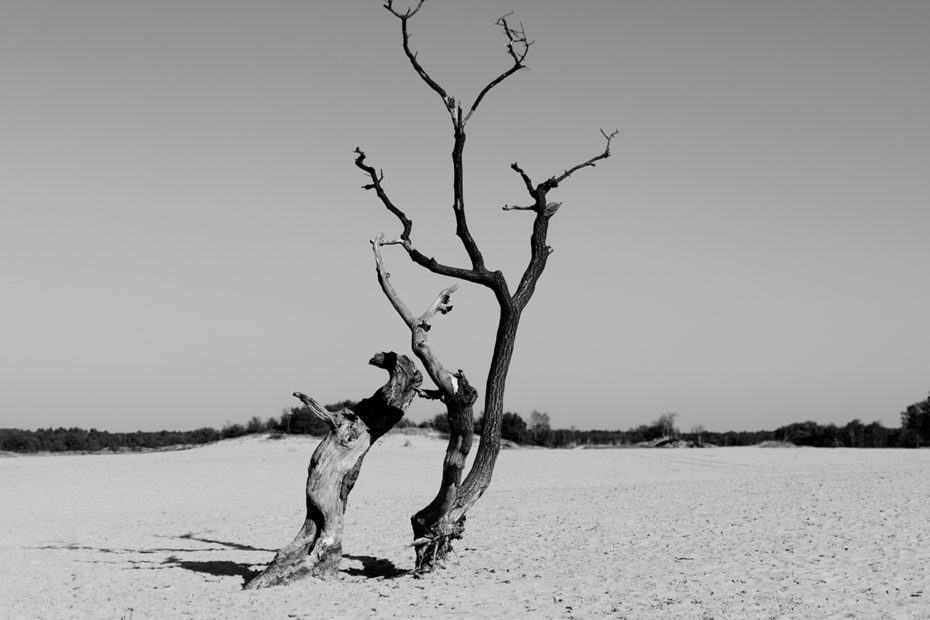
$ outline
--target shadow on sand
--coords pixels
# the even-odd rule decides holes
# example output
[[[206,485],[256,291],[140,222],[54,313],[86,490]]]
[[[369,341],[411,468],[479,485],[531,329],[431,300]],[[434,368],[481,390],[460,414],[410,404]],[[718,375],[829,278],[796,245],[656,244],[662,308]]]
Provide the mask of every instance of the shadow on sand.
[[[261,572],[252,568],[264,562],[237,562],[229,560],[185,560],[178,556],[185,553],[199,553],[229,549],[241,551],[273,553],[277,551],[243,544],[194,536],[193,532],[170,538],[194,541],[216,546],[205,548],[179,548],[171,546],[139,549],[125,548],[109,548],[75,545],[49,545],[38,548],[78,551],[94,551],[99,553],[122,555],[170,553],[169,557],[161,561],[145,560],[127,560],[133,569],[153,570],[169,568],[176,568],[219,577],[241,577],[244,585]],[[349,567],[340,569],[340,572],[350,576],[374,579],[393,579],[410,573],[409,569],[399,569],[392,561],[371,556],[344,554],[343,559],[361,562],[362,568]]]
[[[343,558],[349,560],[356,560],[362,563],[362,568],[344,568],[339,571],[352,576],[359,576],[376,579],[376,578],[393,579],[409,573],[410,571],[397,568],[395,564],[389,560],[385,559],[380,559],[370,556],[361,556],[344,554]]]
[[[169,568],[173,567],[195,572],[221,577],[237,576],[242,578],[243,585],[261,572],[251,568],[254,564],[222,560],[209,560],[205,561],[183,560],[171,555],[159,565]]]

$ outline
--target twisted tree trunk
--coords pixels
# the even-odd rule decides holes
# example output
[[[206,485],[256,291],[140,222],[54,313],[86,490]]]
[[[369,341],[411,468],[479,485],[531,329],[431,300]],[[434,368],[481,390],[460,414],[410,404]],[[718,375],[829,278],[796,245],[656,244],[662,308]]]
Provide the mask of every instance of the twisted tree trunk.
[[[436,496],[430,503],[411,517],[416,557],[415,572],[430,572],[436,565],[442,562],[451,550],[451,541],[460,538],[464,528],[464,513],[459,519],[451,512],[460,498],[459,491],[466,462],[473,441],[474,425],[473,403],[477,400],[478,393],[467,381],[464,374],[460,370],[455,376],[454,393],[444,393],[441,398],[446,405],[449,428],[449,439],[443,465],[440,487]]]
[[[439,494],[430,505],[419,512],[411,519],[415,542],[417,572],[428,572],[443,564],[452,549],[452,541],[463,537],[467,513],[484,493],[490,484],[500,447],[500,432],[506,376],[512,356],[520,314],[502,313],[486,387],[484,425],[474,462],[463,482],[461,476],[468,447],[459,459],[450,459],[450,453],[460,452],[462,446],[470,446],[473,429],[473,415],[471,403],[465,412],[459,403],[447,407],[450,429],[450,436]],[[469,437],[467,444],[459,438],[467,424]],[[454,483],[449,471],[458,466]],[[477,398],[477,393],[473,389],[472,404]]]
[[[390,352],[376,354],[368,363],[391,373],[388,382],[371,396],[352,407],[336,412],[326,411],[311,398],[300,393],[294,393],[312,412],[327,422],[331,430],[314,451],[309,467],[306,488],[306,518],[295,539],[279,551],[266,569],[247,584],[247,590],[285,584],[307,577],[327,577],[336,574],[342,557],[342,537],[347,500],[359,474],[364,457],[374,442],[399,422],[415,396],[423,378],[410,358]]]

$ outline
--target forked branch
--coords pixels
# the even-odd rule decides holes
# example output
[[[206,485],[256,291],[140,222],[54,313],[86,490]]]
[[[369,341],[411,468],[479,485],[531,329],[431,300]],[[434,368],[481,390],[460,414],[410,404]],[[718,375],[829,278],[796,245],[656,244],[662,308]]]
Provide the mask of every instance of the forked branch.
[[[458,283],[454,284],[441,291],[435,300],[425,312],[418,317],[414,316],[406,306],[390,282],[390,274],[385,269],[380,248],[386,245],[394,245],[400,243],[396,240],[385,240],[385,235],[381,234],[370,242],[373,250],[379,282],[383,291],[409,328],[413,329],[418,327],[429,331],[432,318],[437,314],[448,314],[453,308],[451,301],[451,296],[458,288]]]
[[[533,208],[539,209],[543,206],[540,201],[545,199],[545,194],[550,190],[558,187],[560,183],[582,168],[594,167],[598,161],[608,158],[611,154],[610,149],[611,141],[620,132],[616,129],[608,135],[604,130],[599,130],[606,142],[604,150],[596,155],[576,165],[564,170],[562,174],[552,176],[538,185],[534,184],[526,172],[515,161],[510,167],[520,175],[529,194],[538,202]]]
[[[455,267],[439,263],[435,258],[428,257],[414,248],[410,236],[412,232],[413,223],[402,210],[395,205],[388,196],[382,184],[384,176],[373,167],[365,163],[366,155],[360,148],[355,148],[356,155],[355,164],[368,178],[370,182],[363,185],[363,189],[375,191],[382,203],[399,221],[403,228],[400,238],[392,241],[383,241],[380,245],[402,245],[412,260],[417,264],[437,274],[484,285],[495,290],[507,288],[500,272],[490,272],[485,269],[478,270]]]
[[[515,27],[508,19],[514,13],[509,13],[499,18],[494,24],[500,27],[507,40],[506,47],[507,53],[513,64],[487,84],[480,92],[464,116],[462,107],[424,68],[418,59],[418,53],[411,49],[408,21],[419,12],[426,0],[421,0],[414,6],[402,11],[395,8],[393,0],[385,0],[384,8],[401,21],[402,45],[405,54],[418,76],[435,92],[439,95],[452,120],[455,127],[462,129],[485,97],[493,88],[518,71],[526,67],[525,60],[533,42],[528,40],[522,23]]]
[[[408,29],[408,22],[420,9],[426,0],[419,0],[418,4],[402,12],[395,9],[393,0],[385,0],[384,7],[386,9],[401,21],[401,27],[403,38],[402,44],[404,52],[417,74],[430,88],[440,96],[454,123],[456,122],[456,103],[454,98],[448,95],[445,89],[441,86],[427,73],[418,60],[417,53],[412,51],[409,45],[410,35]]]
[[[607,133],[601,130],[606,143],[603,151],[583,162],[565,170],[561,175],[553,176],[538,184],[534,184],[528,174],[515,162],[510,167],[520,175],[528,192],[533,200],[533,205],[528,207],[509,207],[505,205],[504,210],[532,210],[536,212],[530,242],[531,252],[530,259],[512,300],[516,307],[522,309],[532,296],[536,285],[545,267],[549,255],[553,252],[553,248],[547,245],[548,226],[551,217],[561,206],[561,202],[548,202],[548,192],[579,170],[586,167],[594,167],[597,162],[610,156],[610,144],[618,132]]]
[[[500,26],[508,41],[506,45],[508,53],[514,64],[485,86],[476,98],[463,120],[463,124],[468,121],[483,99],[493,88],[518,71],[526,67],[524,63],[533,42],[527,40],[522,22],[518,28],[510,25],[507,18],[513,14],[509,13],[497,19],[496,25]]]

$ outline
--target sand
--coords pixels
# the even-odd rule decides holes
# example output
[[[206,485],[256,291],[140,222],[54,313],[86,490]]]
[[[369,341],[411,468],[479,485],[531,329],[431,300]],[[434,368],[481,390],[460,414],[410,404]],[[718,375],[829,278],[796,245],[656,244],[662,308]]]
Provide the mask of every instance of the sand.
[[[349,504],[343,566],[339,578],[255,591],[242,591],[243,581],[292,538],[303,518],[303,481],[315,439],[247,437],[189,450],[145,454],[0,457],[0,618],[316,618],[339,617],[773,618],[930,618],[930,451],[898,450],[721,448],[700,450],[506,450],[501,454],[492,486],[471,513],[465,538],[445,571],[414,579],[408,517],[431,498],[438,484],[443,443],[435,439],[389,434],[371,451]]]

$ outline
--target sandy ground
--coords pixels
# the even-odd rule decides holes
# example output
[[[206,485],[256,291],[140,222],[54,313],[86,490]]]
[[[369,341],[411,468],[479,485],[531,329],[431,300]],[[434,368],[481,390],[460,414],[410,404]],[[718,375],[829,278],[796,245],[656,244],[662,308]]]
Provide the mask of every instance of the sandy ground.
[[[443,444],[433,438],[394,436],[385,437],[369,455],[349,505],[342,572],[337,580],[243,592],[243,581],[292,538],[303,518],[303,484],[313,438],[245,438],[185,451],[142,454],[0,458],[0,618],[244,618],[433,617],[930,618],[930,451],[898,450],[720,448],[701,450],[510,450],[502,452],[492,486],[470,515],[466,536],[446,570],[422,579],[413,579],[408,517],[431,498],[438,483]]]

